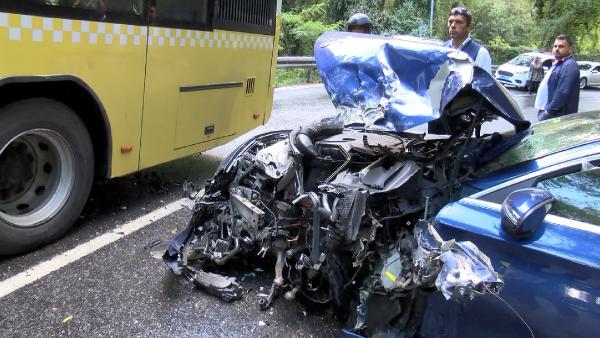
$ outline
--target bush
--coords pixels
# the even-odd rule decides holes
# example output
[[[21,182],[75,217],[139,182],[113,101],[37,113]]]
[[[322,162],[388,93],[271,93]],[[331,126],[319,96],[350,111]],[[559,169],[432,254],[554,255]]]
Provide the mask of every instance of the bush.
[[[322,22],[325,9],[324,4],[316,4],[303,9],[300,13],[287,12],[281,14],[281,25],[279,51],[279,55],[312,55],[313,51],[313,47],[316,40],[321,34],[327,31],[335,31],[341,27],[336,23],[327,25]]]
[[[592,52],[582,53],[577,53],[574,55],[576,60],[587,61],[591,61],[600,62],[600,51],[590,51]]]
[[[277,88],[278,87],[289,85],[301,84],[308,83],[317,83],[321,82],[321,80],[317,70],[308,68],[278,68],[276,71],[276,80],[275,84]]]

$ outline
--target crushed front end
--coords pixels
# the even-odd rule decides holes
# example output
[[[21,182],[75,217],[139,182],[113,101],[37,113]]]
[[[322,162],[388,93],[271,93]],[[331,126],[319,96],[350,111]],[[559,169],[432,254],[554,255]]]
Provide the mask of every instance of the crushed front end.
[[[400,114],[408,107],[381,103],[399,102],[388,83],[381,92],[367,77],[374,67],[360,68],[360,62],[355,62],[355,73],[351,72],[347,59],[327,49],[326,66],[320,69],[340,115],[291,131],[281,131],[264,134],[243,145],[225,160],[202,194],[196,198],[190,223],[170,244],[163,258],[173,273],[226,301],[241,298],[243,289],[237,282],[216,274],[218,267],[243,256],[274,256],[273,282],[268,296],[257,300],[261,309],[267,309],[278,296],[290,300],[300,297],[314,303],[332,307],[340,319],[351,321],[355,330],[366,335],[382,330],[413,336],[419,328],[425,296],[432,292],[442,292],[446,298],[468,299],[483,293],[497,293],[502,285],[487,257],[471,243],[442,239],[431,226],[430,219],[442,207],[459,196],[462,185],[481,163],[482,155],[503,146],[497,135],[479,135],[480,125],[499,116],[514,120],[517,133],[527,124],[512,113],[501,112],[498,103],[505,99],[488,100],[473,84],[473,76],[467,81],[452,68],[455,64],[447,50],[432,47],[438,57],[428,76],[421,79],[426,90],[435,81],[443,81],[437,100],[432,100],[429,91],[414,91],[421,102],[419,115]],[[358,79],[354,92],[339,84],[329,71],[339,75],[341,65]],[[446,131],[445,135],[437,136],[409,133],[402,130],[428,121],[431,128]],[[338,44],[332,37],[326,36],[322,48]],[[417,53],[410,47],[406,55],[427,57],[431,52]],[[383,57],[382,49],[372,45],[374,57]],[[389,51],[395,42],[384,39],[384,49]],[[380,96],[366,95],[374,88]],[[366,54],[358,60],[374,61]],[[336,78],[347,84],[348,76]],[[332,66],[338,58],[337,72]],[[407,83],[397,76],[398,84]],[[371,99],[353,101],[362,96]]]

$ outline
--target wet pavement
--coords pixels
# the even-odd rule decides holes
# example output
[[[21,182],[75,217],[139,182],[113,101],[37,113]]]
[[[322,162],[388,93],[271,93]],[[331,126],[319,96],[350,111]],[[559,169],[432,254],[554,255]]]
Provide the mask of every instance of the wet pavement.
[[[166,272],[162,261],[152,257],[150,250],[144,248],[149,242],[159,239],[165,244],[177,229],[186,223],[189,215],[186,211],[165,218],[158,224],[153,224],[62,269],[0,300],[3,311],[0,317],[0,336],[158,336],[203,337],[294,336],[299,337],[336,336],[337,328],[328,314],[308,314],[298,303],[281,300],[269,311],[259,311],[257,301],[261,288],[268,290],[270,282],[267,272],[257,272],[251,267],[231,275],[241,280],[244,275],[250,275],[242,282],[248,292],[240,302],[224,303],[187,285],[181,285]]]
[[[337,322],[331,313],[319,313],[301,304],[278,299],[271,310],[264,312],[258,311],[258,293],[267,293],[271,283],[270,265],[260,267],[263,271],[256,271],[257,265],[243,264],[229,274],[238,278],[247,290],[243,300],[230,304],[224,303],[189,286],[180,285],[168,275],[162,261],[152,257],[152,251],[160,251],[178,230],[186,226],[191,212],[183,207],[141,229],[27,285],[0,299],[0,336],[113,336],[276,337],[338,337],[342,323]],[[221,160],[243,141],[268,130],[290,129],[333,114],[333,108],[323,88],[318,85],[299,89],[283,89],[276,92],[272,118],[267,125],[242,136],[228,144],[209,151],[108,182],[96,184],[80,220],[64,239],[27,255],[0,259],[0,283],[40,263],[112,230],[116,227],[181,198],[182,185],[187,180],[199,188],[210,177]],[[581,91],[580,111],[600,109],[600,87]],[[529,119],[536,121],[536,110],[533,106],[533,97],[522,91],[510,91]],[[157,242],[157,246],[146,247]]]

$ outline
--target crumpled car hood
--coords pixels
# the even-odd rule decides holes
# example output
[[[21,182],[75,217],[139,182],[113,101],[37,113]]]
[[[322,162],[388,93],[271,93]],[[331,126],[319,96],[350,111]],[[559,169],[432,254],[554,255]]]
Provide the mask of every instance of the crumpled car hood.
[[[397,132],[439,119],[445,111],[447,106],[461,91],[472,89],[489,102],[495,115],[505,119],[515,126],[517,131],[525,130],[530,125],[508,93],[490,74],[473,64],[465,53],[432,44],[364,34],[333,32],[324,34],[315,42],[314,55],[324,84],[338,112],[338,117],[342,119],[346,125],[356,123],[367,125],[378,125]]]

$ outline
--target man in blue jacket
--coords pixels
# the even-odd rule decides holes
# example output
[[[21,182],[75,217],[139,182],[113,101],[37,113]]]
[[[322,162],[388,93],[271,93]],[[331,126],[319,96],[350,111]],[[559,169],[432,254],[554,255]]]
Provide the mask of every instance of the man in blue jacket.
[[[476,65],[482,68],[491,74],[491,58],[489,52],[482,46],[471,38],[469,35],[471,29],[472,17],[471,13],[466,9],[462,7],[457,7],[450,10],[448,21],[448,30],[450,39],[444,43],[444,46],[456,49],[464,52],[469,55]]]
[[[580,75],[578,66],[572,55],[572,39],[567,35],[561,34],[556,37],[553,47],[553,52],[556,60],[551,69],[547,82],[547,99],[544,110],[538,111],[538,118],[540,121],[555,117],[576,113],[578,111],[579,95],[579,83]]]

